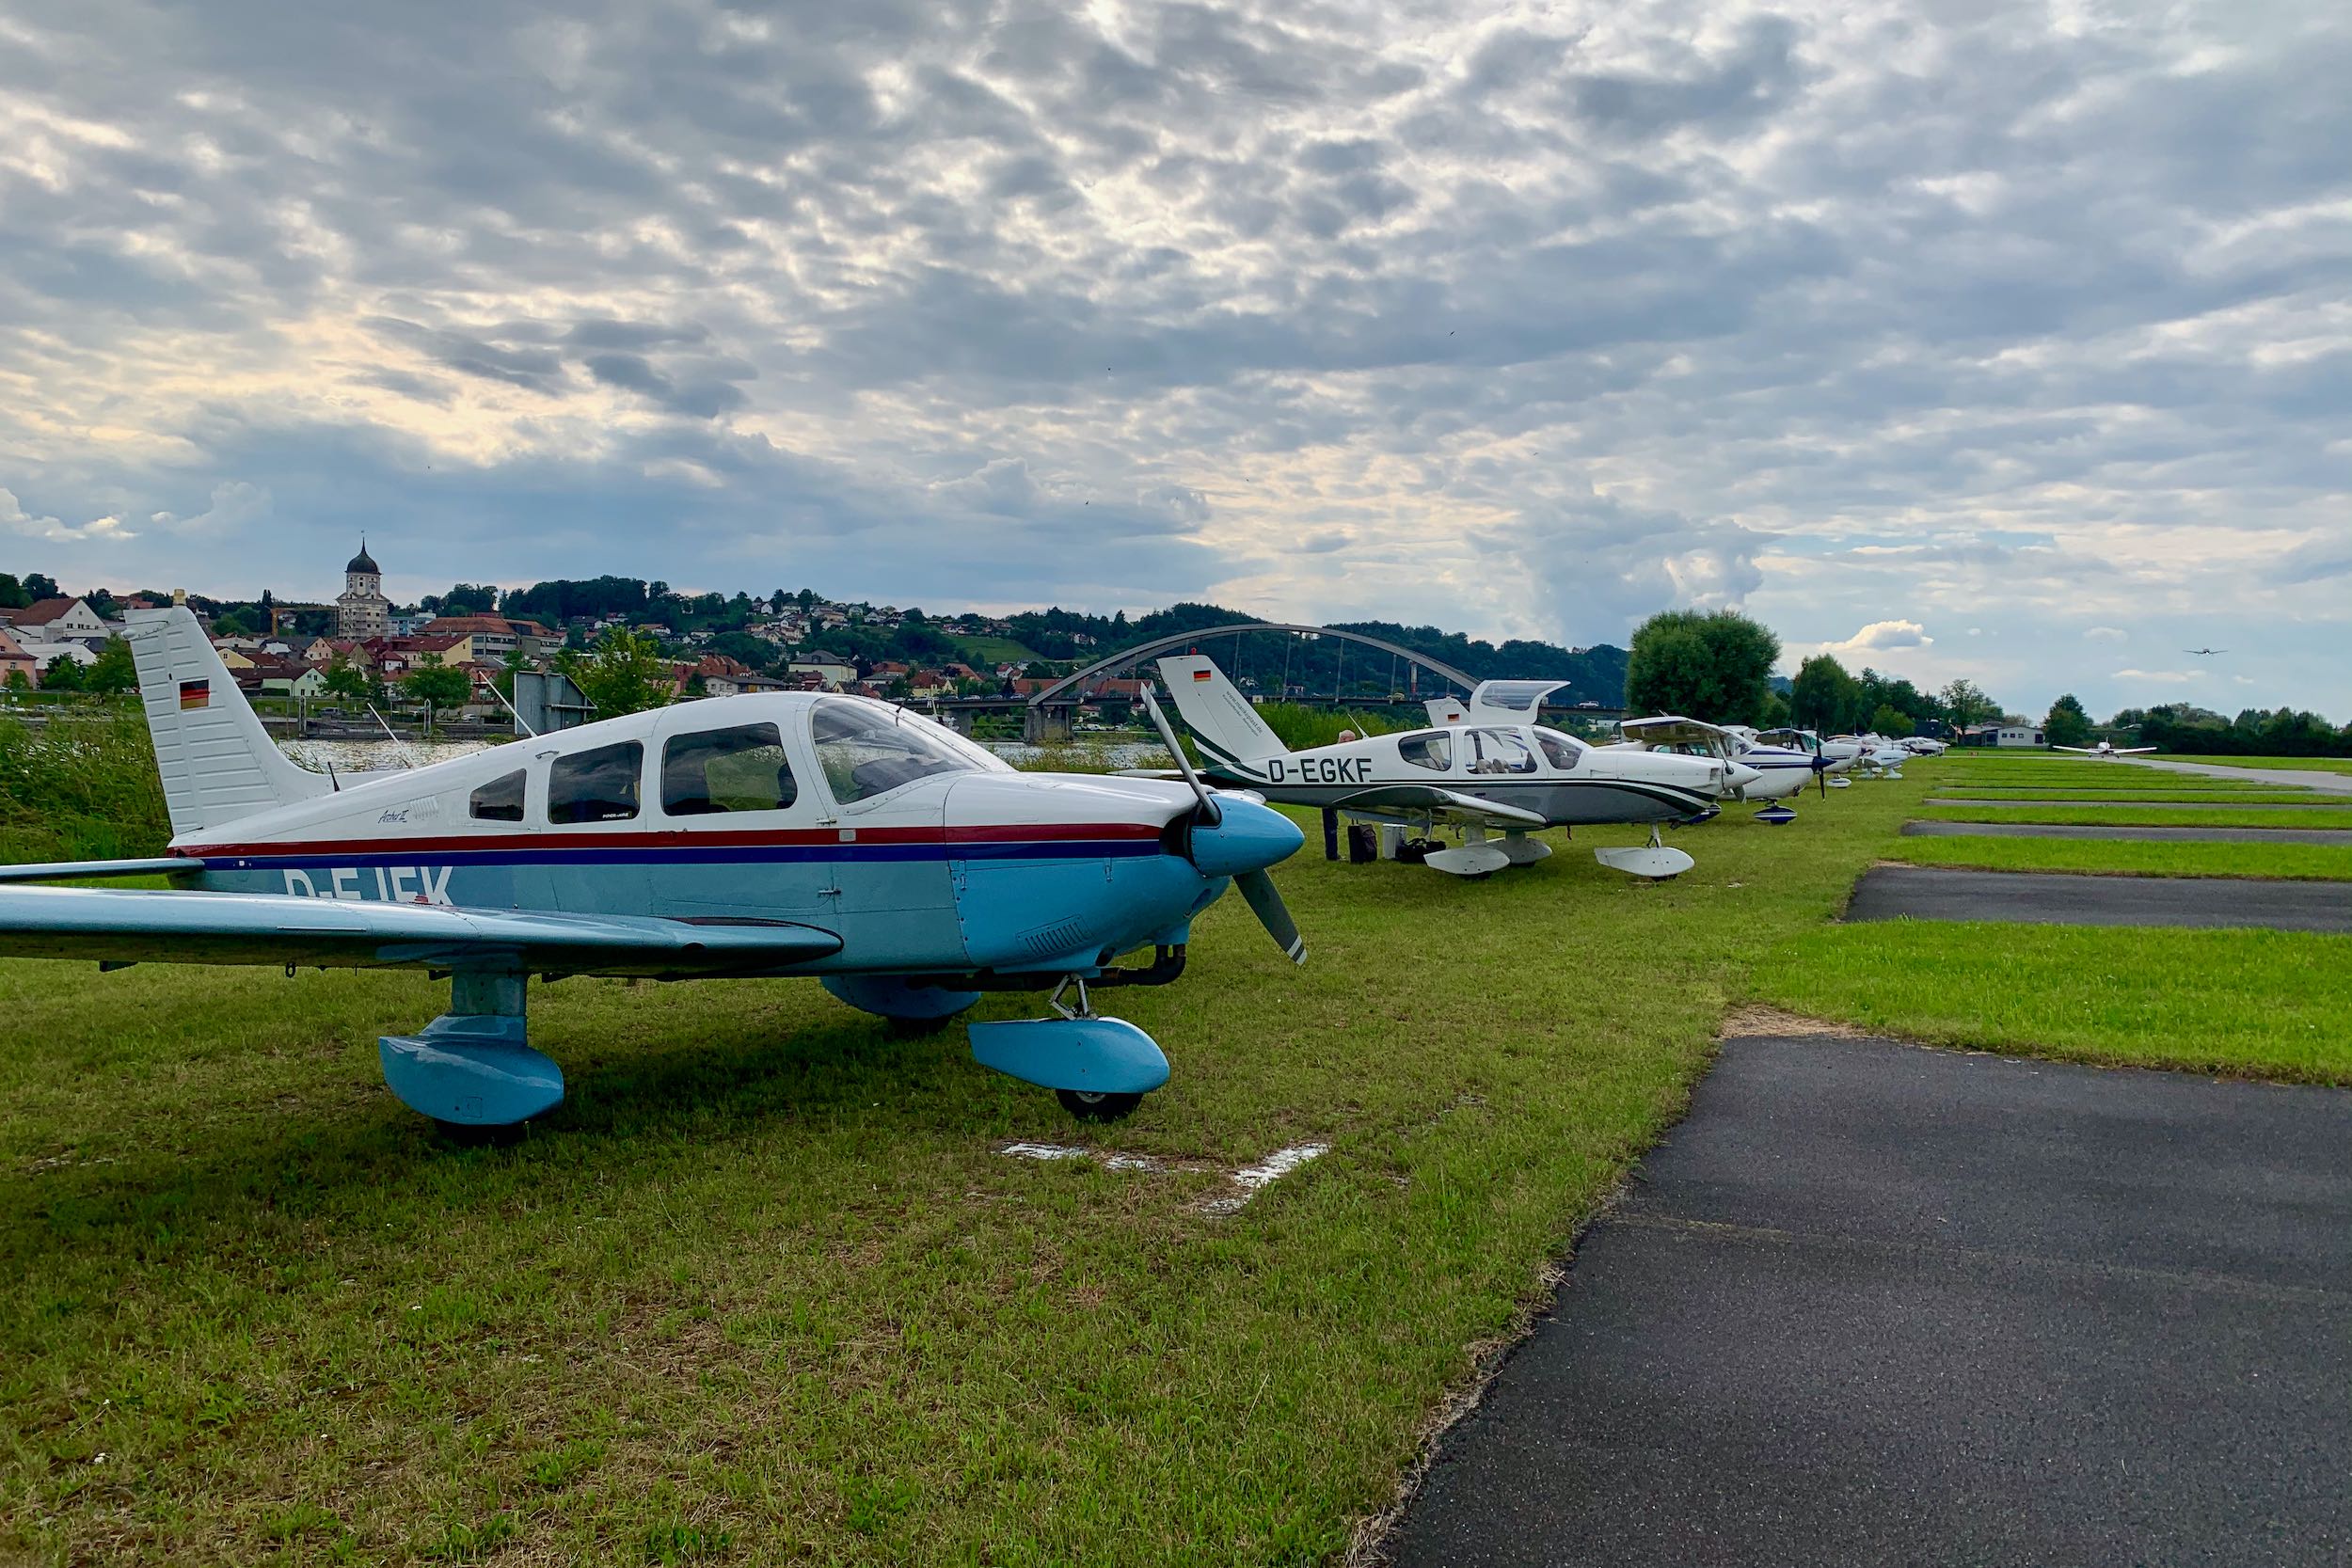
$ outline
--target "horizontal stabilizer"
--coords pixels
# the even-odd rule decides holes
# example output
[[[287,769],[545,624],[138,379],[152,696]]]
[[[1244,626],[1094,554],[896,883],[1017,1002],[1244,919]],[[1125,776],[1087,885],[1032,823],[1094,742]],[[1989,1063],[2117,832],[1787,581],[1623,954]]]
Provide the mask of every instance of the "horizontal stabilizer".
[[[755,974],[803,964],[839,951],[840,938],[818,927],[782,923],[707,925],[654,917],[535,913],[386,902],[341,901],[285,895],[21,887],[0,888],[0,956],[165,962],[373,968],[407,967],[658,977]]]

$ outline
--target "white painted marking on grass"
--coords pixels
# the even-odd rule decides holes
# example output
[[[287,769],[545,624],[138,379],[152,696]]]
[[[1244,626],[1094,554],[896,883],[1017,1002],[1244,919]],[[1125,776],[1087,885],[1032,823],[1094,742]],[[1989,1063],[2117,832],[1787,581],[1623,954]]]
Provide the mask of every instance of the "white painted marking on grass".
[[[1236,1194],[1208,1200],[1200,1206],[1204,1212],[1226,1214],[1239,1212],[1258,1193],[1285,1175],[1328,1152],[1328,1145],[1306,1144],[1279,1149],[1256,1165],[1241,1167],[1229,1173],[1231,1179],[1241,1190]]]
[[[1107,1169],[1157,1174],[1221,1170],[1235,1190],[1205,1199],[1196,1206],[1200,1212],[1221,1216],[1240,1212],[1256,1195],[1284,1176],[1328,1152],[1329,1145],[1315,1143],[1279,1148],[1257,1164],[1230,1169],[1200,1162],[1163,1159],[1142,1154],[1051,1144],[1014,1142],[1000,1146],[999,1152],[1007,1156],[1041,1162],[1089,1158]]]

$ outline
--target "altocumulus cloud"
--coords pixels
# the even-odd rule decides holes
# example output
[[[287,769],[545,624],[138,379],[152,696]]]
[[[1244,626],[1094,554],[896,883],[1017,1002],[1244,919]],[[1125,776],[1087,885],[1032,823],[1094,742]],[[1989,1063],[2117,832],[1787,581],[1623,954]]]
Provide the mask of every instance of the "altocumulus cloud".
[[[1850,645],[1910,674],[1969,674],[2019,708],[2070,688],[2111,706],[2171,673],[2062,669],[2051,629],[2234,648],[2231,672],[2299,704],[2352,710],[2344,645],[2352,325],[2340,305],[2352,246],[2352,29],[2329,8],[1856,4],[1457,7],[875,1],[746,8],[707,0],[372,8],[0,0],[0,523],[26,567],[120,585],[237,588],[263,545],[282,593],[325,593],[357,527],[370,527],[401,591],[613,569],[708,587],[817,587],[910,603],[1142,605],[1209,594],[1292,618],[1373,615],[1593,642],[1664,605],[1744,605],[1797,646]],[[1957,625],[1982,636],[1865,644],[1847,628]]]

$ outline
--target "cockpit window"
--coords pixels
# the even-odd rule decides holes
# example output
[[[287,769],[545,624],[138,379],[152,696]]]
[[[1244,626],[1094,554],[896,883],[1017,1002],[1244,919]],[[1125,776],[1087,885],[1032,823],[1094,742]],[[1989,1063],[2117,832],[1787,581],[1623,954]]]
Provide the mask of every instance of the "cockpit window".
[[[1538,730],[1536,734],[1539,746],[1545,757],[1555,769],[1563,771],[1572,770],[1577,767],[1581,752],[1566,736],[1549,730]]]
[[[1443,732],[1432,732],[1406,737],[1399,744],[1399,754],[1404,762],[1426,769],[1442,772],[1450,769],[1452,762],[1452,737]]]
[[[818,703],[812,717],[812,736],[818,760],[835,801],[846,804],[877,797],[928,776],[983,770],[982,767],[947,737],[910,716],[898,716],[851,701],[834,700]]]
[[[755,723],[672,736],[664,745],[661,779],[663,811],[671,816],[787,809],[797,801],[798,786],[775,723]]]
[[[633,740],[556,757],[549,769],[548,818],[551,824],[574,824],[635,818],[639,809],[639,777],[643,763],[643,745]]]
[[[1536,772],[1537,767],[1534,755],[1522,736],[1517,731],[1501,729],[1479,729],[1467,732],[1470,760],[1470,772],[1484,774],[1520,774]]]

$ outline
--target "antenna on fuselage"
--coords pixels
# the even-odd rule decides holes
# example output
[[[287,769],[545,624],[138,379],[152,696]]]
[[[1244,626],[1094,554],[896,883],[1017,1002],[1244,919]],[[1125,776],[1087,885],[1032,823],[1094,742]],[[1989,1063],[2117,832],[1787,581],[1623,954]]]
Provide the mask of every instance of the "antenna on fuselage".
[[[368,703],[368,710],[385,732],[389,740],[398,748],[405,745],[373,704]],[[403,753],[396,758],[403,768],[412,769],[416,767],[415,762]]]

